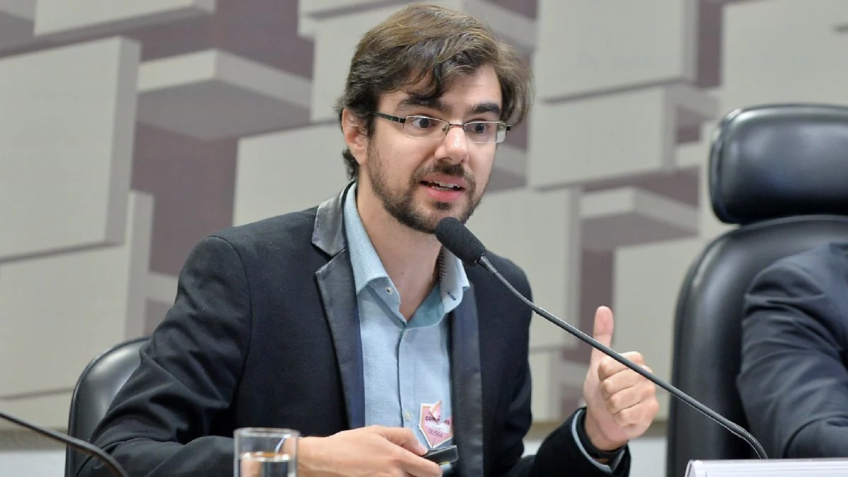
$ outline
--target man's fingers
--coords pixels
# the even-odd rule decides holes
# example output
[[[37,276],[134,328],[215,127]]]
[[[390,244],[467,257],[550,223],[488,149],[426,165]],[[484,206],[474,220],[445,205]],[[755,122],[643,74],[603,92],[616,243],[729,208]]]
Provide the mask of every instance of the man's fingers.
[[[442,471],[440,465],[420,457],[412,456],[412,460],[404,464],[403,468],[405,472],[411,476],[418,477],[437,477],[442,476]]]
[[[626,409],[655,400],[655,386],[651,383],[640,383],[636,385],[616,392],[607,398],[605,398],[607,410],[613,415]]]
[[[419,456],[427,452],[427,450],[417,439],[411,430],[406,428],[386,427],[375,426],[375,431],[391,442],[402,447]]]
[[[617,426],[627,431],[635,432],[636,434],[640,434],[649,426],[658,410],[659,406],[657,399],[651,399],[642,401],[638,404],[620,410],[613,414],[613,419]]]
[[[615,394],[636,386],[648,380],[627,367],[626,371],[618,372],[600,381],[600,389],[601,395],[604,399],[608,399]],[[646,370],[651,371],[647,366],[641,366]]]
[[[636,373],[623,364],[608,356],[604,356],[600,361],[598,365],[598,377],[602,381],[616,374],[624,371],[628,371],[638,375],[638,373]],[[642,366],[645,362],[644,357],[638,352],[628,352],[621,355],[635,364]]]
[[[390,427],[374,426],[374,430],[388,441],[403,448],[396,451],[393,456],[398,467],[407,474],[414,477],[433,477],[442,475],[441,468],[438,464],[419,457],[428,451],[417,439],[411,429]]]

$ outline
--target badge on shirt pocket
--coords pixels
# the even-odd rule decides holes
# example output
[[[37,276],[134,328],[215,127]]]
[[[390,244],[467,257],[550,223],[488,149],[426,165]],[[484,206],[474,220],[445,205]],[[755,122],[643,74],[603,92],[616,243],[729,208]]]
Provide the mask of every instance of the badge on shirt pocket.
[[[427,442],[430,448],[434,448],[446,442],[453,437],[452,416],[442,417],[441,400],[433,404],[428,404],[422,403],[420,411],[419,427]]]

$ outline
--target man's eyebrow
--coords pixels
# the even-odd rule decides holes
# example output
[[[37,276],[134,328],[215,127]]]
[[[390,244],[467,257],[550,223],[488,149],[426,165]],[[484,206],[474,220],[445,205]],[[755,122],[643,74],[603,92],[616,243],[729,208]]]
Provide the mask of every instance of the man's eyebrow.
[[[501,114],[501,108],[499,104],[494,102],[487,102],[485,103],[480,103],[475,105],[468,110],[468,114],[471,115],[490,113],[494,113],[500,116]]]
[[[418,107],[423,107],[436,110],[444,114],[450,114],[449,108],[438,98],[425,98],[418,96],[409,96],[398,103],[397,109],[403,110]],[[467,115],[475,115],[489,113],[494,113],[500,117],[501,112],[501,108],[499,104],[495,102],[485,102],[474,105],[467,110]]]
[[[438,98],[426,98],[412,95],[400,101],[397,107],[399,109],[408,109],[418,107],[424,107],[429,109],[433,109],[445,114],[449,112],[445,104]]]

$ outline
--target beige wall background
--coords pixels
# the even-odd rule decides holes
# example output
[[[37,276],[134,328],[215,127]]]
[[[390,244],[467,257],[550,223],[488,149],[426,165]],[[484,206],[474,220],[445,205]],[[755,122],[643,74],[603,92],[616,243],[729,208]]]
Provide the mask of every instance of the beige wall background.
[[[71,391],[82,369],[95,354],[117,342],[151,332],[173,300],[178,271],[194,242],[214,230],[312,206],[345,184],[341,137],[332,111],[358,36],[409,1],[391,0],[0,0],[0,405],[1,409],[58,429],[65,427]],[[714,220],[703,188],[710,136],[718,119],[731,109],[760,103],[808,101],[845,104],[848,99],[848,3],[843,0],[444,0],[436,2],[474,12],[525,54],[537,77],[537,102],[532,116],[499,150],[489,194],[469,224],[489,248],[512,258],[527,271],[538,304],[587,331],[596,305],[612,304],[617,320],[613,347],[620,351],[641,350],[659,376],[669,379],[673,312],[678,287],[691,260],[707,242],[725,229]],[[578,406],[589,350],[541,318],[533,324],[530,359],[534,376],[533,410],[537,422],[557,421]],[[667,416],[667,396],[662,392],[661,420]]]

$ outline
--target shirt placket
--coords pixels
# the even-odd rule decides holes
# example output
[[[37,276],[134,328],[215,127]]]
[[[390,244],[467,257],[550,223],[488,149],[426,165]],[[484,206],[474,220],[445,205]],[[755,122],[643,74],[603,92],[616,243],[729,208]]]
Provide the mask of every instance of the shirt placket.
[[[417,428],[418,405],[415,401],[415,364],[414,353],[412,341],[413,335],[413,329],[407,326],[402,329],[399,337],[398,360],[398,377],[403,427],[411,429],[415,431]]]

